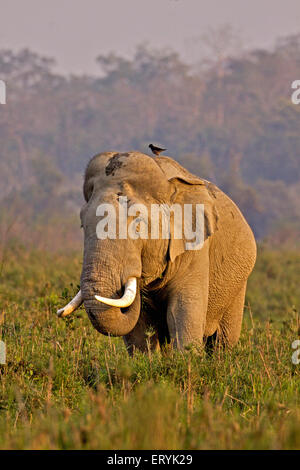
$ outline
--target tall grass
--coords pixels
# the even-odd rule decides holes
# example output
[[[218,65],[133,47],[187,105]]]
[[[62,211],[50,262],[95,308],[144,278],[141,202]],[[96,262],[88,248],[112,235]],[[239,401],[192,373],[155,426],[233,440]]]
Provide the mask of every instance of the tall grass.
[[[180,352],[167,348],[160,353],[146,354],[136,353],[133,358],[128,357],[121,339],[105,338],[94,330],[82,309],[66,320],[58,319],[55,314],[57,308],[76,291],[81,261],[79,256],[47,255],[15,246],[9,252],[1,280],[0,337],[7,345],[7,364],[0,366],[0,448],[6,449],[300,449],[300,365],[293,365],[291,344],[299,335],[298,296],[300,254],[288,252],[274,252],[264,249],[249,282],[242,335],[238,346],[231,352],[218,350],[211,356],[193,349]]]

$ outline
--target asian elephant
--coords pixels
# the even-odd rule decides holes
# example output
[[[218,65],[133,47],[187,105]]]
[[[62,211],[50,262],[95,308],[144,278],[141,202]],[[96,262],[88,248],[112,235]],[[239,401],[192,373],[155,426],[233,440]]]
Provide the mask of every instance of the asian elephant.
[[[135,151],[126,153],[106,152],[93,157],[86,168],[83,191],[85,203],[81,210],[81,221],[84,231],[84,256],[79,293],[68,305],[57,312],[59,316],[68,315],[83,302],[86,311],[93,326],[104,335],[122,336],[130,354],[136,348],[145,351],[149,346],[154,350],[167,342],[180,349],[192,344],[201,345],[213,338],[229,348],[237,343],[241,329],[247,280],[254,266],[256,257],[256,244],[252,231],[235,203],[215,185],[192,174],[171,158],[162,156],[155,158]],[[126,200],[129,208],[132,204],[142,204],[148,208],[153,204],[165,205],[204,204],[203,242],[201,249],[187,249],[186,239],[177,239],[171,229],[169,238],[144,238],[122,237],[99,239],[96,232],[99,219],[97,208],[99,204],[110,203],[117,209],[121,197]],[[118,228],[125,221],[116,220]]]

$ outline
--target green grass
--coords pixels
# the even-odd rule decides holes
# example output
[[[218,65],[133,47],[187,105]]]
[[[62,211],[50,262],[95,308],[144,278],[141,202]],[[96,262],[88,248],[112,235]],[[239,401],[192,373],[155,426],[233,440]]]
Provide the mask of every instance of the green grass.
[[[128,357],[121,339],[106,338],[95,331],[82,308],[69,319],[58,319],[54,312],[76,291],[81,267],[80,255],[67,256],[25,251],[22,247],[14,246],[8,252],[0,281],[0,338],[7,344],[7,364],[0,366],[0,449],[295,449],[300,448],[300,365],[293,365],[291,344],[299,335],[298,297],[300,270],[300,257],[298,253],[261,250],[255,271],[249,282],[242,335],[239,344],[231,353],[218,349],[212,357],[196,350],[188,350],[183,353],[168,348],[161,353],[145,354],[136,353],[132,359]]]

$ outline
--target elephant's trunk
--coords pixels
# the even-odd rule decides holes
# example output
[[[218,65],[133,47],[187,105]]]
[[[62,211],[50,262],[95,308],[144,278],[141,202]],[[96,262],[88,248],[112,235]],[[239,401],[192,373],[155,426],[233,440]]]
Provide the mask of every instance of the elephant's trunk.
[[[83,269],[81,277],[81,291],[85,309],[93,326],[102,334],[114,336],[124,336],[130,333],[135,326],[138,320],[140,312],[140,295],[136,279],[140,274],[140,268],[136,269],[130,265],[130,273],[124,270],[124,266],[110,253],[108,249],[101,251],[103,253],[100,257],[100,247],[98,244],[91,250],[86,250],[84,258]]]

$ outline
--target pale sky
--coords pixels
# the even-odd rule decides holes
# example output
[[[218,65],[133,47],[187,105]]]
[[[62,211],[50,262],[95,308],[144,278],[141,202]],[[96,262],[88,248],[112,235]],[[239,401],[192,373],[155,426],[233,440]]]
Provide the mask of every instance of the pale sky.
[[[190,38],[199,37],[209,28],[216,28],[221,25],[230,24],[242,34],[244,47],[267,47],[272,45],[277,37],[300,32],[300,0],[0,0],[0,48],[12,48],[16,50],[26,47],[44,55],[56,58],[58,65],[56,70],[66,73],[77,73],[96,74],[99,69],[95,61],[96,56],[113,51],[121,55],[132,56],[137,45],[145,42],[154,47],[170,47],[178,51],[185,60],[194,62],[201,57],[199,42],[194,42]]]

